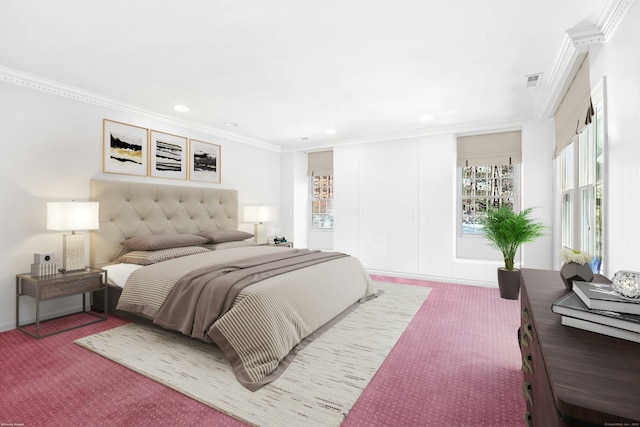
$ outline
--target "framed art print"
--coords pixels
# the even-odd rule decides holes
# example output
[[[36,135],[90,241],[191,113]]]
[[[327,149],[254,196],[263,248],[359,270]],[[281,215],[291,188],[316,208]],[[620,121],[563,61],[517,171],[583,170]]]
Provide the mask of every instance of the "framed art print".
[[[190,156],[189,167],[189,179],[193,181],[201,181],[213,183],[221,183],[221,146],[219,145],[197,140],[190,139],[189,156]]]
[[[179,179],[185,180],[187,177],[187,138],[175,135],[160,132],[151,129],[150,146],[150,175],[154,177],[164,178]]]
[[[148,176],[148,130],[144,128],[115,121],[103,119],[103,172],[145,176]]]

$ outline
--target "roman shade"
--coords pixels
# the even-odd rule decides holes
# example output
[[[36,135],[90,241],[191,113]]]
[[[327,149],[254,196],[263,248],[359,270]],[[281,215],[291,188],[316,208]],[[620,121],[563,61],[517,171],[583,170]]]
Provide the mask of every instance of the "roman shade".
[[[328,151],[314,152],[308,153],[308,168],[307,175],[310,176],[333,175],[333,150]]]
[[[458,137],[457,140],[457,167],[489,165],[513,164],[522,162],[521,137],[521,131],[506,132]]]
[[[591,101],[591,94],[589,64],[589,55],[587,54],[577,72],[554,116],[555,145],[554,150],[554,158],[556,158],[591,121],[594,113],[593,107]]]

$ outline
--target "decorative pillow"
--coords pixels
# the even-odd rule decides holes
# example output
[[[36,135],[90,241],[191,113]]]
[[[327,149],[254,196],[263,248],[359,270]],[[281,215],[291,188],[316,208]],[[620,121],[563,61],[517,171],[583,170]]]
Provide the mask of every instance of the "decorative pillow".
[[[193,246],[206,243],[209,241],[206,237],[190,234],[156,234],[154,235],[142,236],[131,238],[121,242],[121,245],[127,248],[135,250],[156,250],[189,246]]]
[[[194,254],[210,252],[209,250],[203,247],[195,246],[186,246],[188,247],[171,248],[152,251],[137,250],[126,253],[118,258],[117,262],[122,263],[145,265],[149,265],[171,259]]]
[[[197,233],[197,236],[201,236],[207,238],[209,243],[219,243],[235,241],[240,241],[245,240],[249,238],[254,237],[254,234],[238,230],[217,230],[215,231],[208,231]]]

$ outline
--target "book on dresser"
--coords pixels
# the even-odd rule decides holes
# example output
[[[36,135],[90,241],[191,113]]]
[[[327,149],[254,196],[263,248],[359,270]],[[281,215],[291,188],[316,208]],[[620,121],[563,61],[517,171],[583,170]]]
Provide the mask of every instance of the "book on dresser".
[[[594,309],[603,310],[640,315],[640,299],[633,299],[627,298],[615,292],[610,284],[586,282],[582,281],[573,281],[573,290],[589,309]]]
[[[640,315],[636,315],[588,308],[576,293],[571,292],[553,303],[551,309],[554,313],[559,314],[564,317],[570,317],[593,323],[601,324],[605,326],[621,329],[637,334],[640,339]]]
[[[640,333],[638,333],[627,330],[609,326],[604,324],[592,322],[567,316],[562,316],[561,321],[562,325],[585,330],[626,340],[640,343]]]

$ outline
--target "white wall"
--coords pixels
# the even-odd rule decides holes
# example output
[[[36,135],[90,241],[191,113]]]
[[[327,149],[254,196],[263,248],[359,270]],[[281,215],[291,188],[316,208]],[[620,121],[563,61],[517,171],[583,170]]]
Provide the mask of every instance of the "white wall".
[[[522,139],[523,160],[522,169],[522,206],[526,208],[533,207],[532,216],[539,220],[548,227],[545,235],[534,242],[523,245],[521,249],[521,267],[545,269],[553,268],[553,230],[554,208],[555,201],[553,187],[554,183],[552,155],[553,143],[553,122],[549,120],[543,120],[536,123],[531,123],[523,126]]]
[[[281,193],[281,207],[282,217],[280,223],[282,227],[278,232],[282,234],[298,248],[306,248],[324,250],[333,250],[333,230],[314,230],[310,228],[310,208],[309,197],[310,191],[307,173],[307,160],[308,154],[304,152],[288,152],[282,154],[281,165],[282,188]]]
[[[638,218],[640,210],[640,200],[638,196],[640,187],[640,145],[639,141],[640,107],[640,56],[637,51],[640,47],[640,6],[635,4],[624,19],[610,40],[602,45],[592,46],[590,50],[590,75],[592,88],[606,75],[605,100],[605,115],[608,129],[607,154],[606,162],[608,183],[606,190],[605,213],[606,217],[605,238],[605,275],[610,277],[617,271],[625,269],[640,271],[640,247],[635,243],[640,241],[640,229]]]
[[[309,191],[309,181],[306,175],[307,171],[307,154],[303,152],[291,152],[282,154],[281,163],[281,177],[282,182],[281,195],[281,210],[282,217],[280,221],[281,227],[278,234],[283,235],[298,248],[304,248],[308,247],[309,207],[308,199]]]
[[[35,252],[54,252],[58,261],[62,259],[62,233],[46,231],[46,201],[88,200],[91,178],[118,180],[144,181],[157,183],[197,185],[239,189],[239,204],[280,204],[280,153],[237,142],[143,117],[12,84],[1,82],[0,87],[0,120],[2,157],[0,161],[0,195],[2,202],[2,215],[0,222],[0,331],[15,328],[15,274],[28,272]],[[210,184],[110,174],[102,174],[102,118],[110,119],[216,143],[222,145],[222,184]],[[67,313],[80,307],[81,300],[78,296],[43,302],[41,309],[44,316]],[[23,296],[20,311],[22,323],[35,319],[33,299]]]

